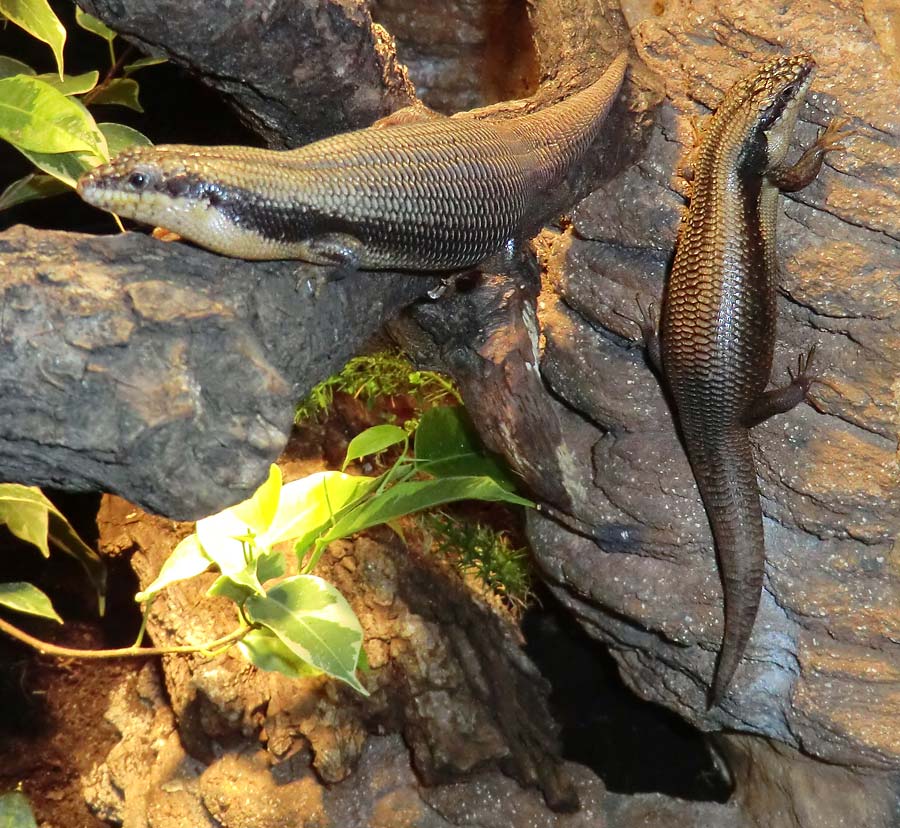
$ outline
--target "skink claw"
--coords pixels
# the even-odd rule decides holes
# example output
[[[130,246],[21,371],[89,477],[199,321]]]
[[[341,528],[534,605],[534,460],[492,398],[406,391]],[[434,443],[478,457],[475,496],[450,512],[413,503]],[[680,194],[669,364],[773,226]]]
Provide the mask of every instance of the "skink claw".
[[[822,150],[827,151],[839,150],[844,151],[848,148],[843,142],[850,138],[859,134],[858,129],[846,129],[850,122],[849,117],[839,117],[831,120],[828,124],[825,130],[817,139],[816,143]]]
[[[817,349],[817,345],[813,344],[806,353],[799,353],[797,359],[797,365],[796,374],[790,367],[788,371],[792,384],[802,387],[804,395],[808,394],[809,388],[813,382],[818,380],[812,373],[812,364]]]

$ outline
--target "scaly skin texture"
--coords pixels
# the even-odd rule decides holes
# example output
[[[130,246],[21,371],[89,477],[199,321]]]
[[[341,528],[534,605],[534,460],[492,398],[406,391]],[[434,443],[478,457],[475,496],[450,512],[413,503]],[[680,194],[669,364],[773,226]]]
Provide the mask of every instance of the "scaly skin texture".
[[[788,410],[805,398],[812,380],[807,373],[812,352],[799,360],[798,373],[787,387],[765,392],[772,368],[776,315],[776,273],[775,232],[779,190],[797,190],[817,176],[825,154],[843,135],[835,121],[793,167],[783,166],[795,124],[815,65],[809,54],[773,59],[730,89],[706,128],[696,155],[691,205],[681,229],[677,250],[666,293],[659,340],[653,343],[652,320],[645,320],[651,357],[660,366],[673,401],[689,460],[709,519],[717,553],[724,592],[724,633],[709,702],[712,706],[723,700],[747,645],[758,610],[764,573],[764,536],[756,471],[748,429],[774,414]]]
[[[181,145],[133,148],[81,178],[77,189],[86,202],[138,221],[162,226],[216,252],[248,259],[297,258],[343,268],[449,270],[471,267],[516,243],[541,215],[542,195],[558,182],[594,140],[621,86],[627,61],[624,53],[616,57],[599,81],[563,102],[531,115],[496,121],[441,117],[407,110],[387,124],[339,135],[291,151],[279,152],[243,147],[201,147]]]

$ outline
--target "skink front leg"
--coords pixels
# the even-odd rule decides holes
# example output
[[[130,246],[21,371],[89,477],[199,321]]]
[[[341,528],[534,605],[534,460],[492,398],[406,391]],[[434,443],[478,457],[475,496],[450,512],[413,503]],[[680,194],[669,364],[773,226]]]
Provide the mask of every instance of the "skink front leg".
[[[806,150],[794,165],[787,167],[781,167],[771,171],[767,175],[769,180],[782,192],[795,192],[809,185],[817,176],[827,153],[836,150],[843,150],[847,148],[842,142],[855,134],[857,130],[845,129],[850,120],[844,118],[834,118],[828,125],[826,129],[812,146]]]
[[[365,247],[361,240],[348,234],[336,233],[329,233],[308,238],[302,245],[302,257],[309,262],[334,268],[328,277],[332,279],[338,279],[349,275],[358,270],[362,262]]]

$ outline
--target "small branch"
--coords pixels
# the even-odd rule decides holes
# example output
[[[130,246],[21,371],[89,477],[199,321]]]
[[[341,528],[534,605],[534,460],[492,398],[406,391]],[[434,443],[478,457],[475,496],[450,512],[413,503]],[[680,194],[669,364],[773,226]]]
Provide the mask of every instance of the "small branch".
[[[119,58],[115,60],[115,57],[112,45],[110,44],[112,64],[101,82],[86,94],[81,101],[83,105],[88,106],[100,91],[104,90],[115,77],[117,73],[124,65],[127,59],[134,54],[135,48],[129,45],[125,48]]]
[[[243,626],[220,638],[206,644],[198,646],[142,647],[136,646],[114,649],[102,649],[94,650],[65,647],[49,643],[28,634],[1,618],[0,619],[0,631],[36,650],[41,654],[64,658],[99,659],[130,658],[178,654],[205,653],[214,654],[241,640],[253,627]]]

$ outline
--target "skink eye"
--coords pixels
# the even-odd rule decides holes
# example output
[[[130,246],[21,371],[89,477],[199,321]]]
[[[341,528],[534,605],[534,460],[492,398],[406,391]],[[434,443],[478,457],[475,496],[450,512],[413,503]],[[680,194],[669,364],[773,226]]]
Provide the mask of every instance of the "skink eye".
[[[132,188],[139,191],[145,188],[148,182],[148,178],[145,174],[138,172],[134,172],[128,177],[127,182]]]

